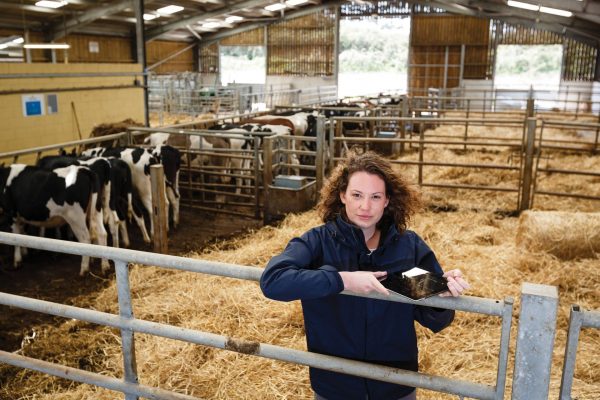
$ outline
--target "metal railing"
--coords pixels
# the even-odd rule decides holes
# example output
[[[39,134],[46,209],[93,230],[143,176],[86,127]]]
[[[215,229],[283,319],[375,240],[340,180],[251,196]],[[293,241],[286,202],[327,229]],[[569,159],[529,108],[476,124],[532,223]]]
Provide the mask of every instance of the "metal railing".
[[[302,89],[270,85],[249,85],[207,86],[195,81],[176,80],[172,81],[149,81],[149,107],[151,112],[158,113],[160,119],[164,113],[194,115],[201,113],[212,112],[219,114],[255,111],[255,110],[272,108],[278,105],[303,104],[315,104],[337,100],[337,86],[333,85],[309,87]]]
[[[54,150],[63,150],[75,148],[76,149],[82,149],[85,145],[94,144],[98,144],[104,142],[122,143],[127,143],[128,137],[128,132],[122,132],[104,136],[67,142],[51,145],[49,145],[26,149],[0,153],[0,160],[11,159],[13,163],[18,163],[21,157],[35,155],[35,161],[39,160],[43,155]]]
[[[528,99],[533,99],[537,103],[539,110],[567,112],[573,113],[577,116],[582,113],[588,113],[594,109],[597,114],[600,104],[597,99],[600,94],[597,90],[576,88],[571,90],[568,85],[557,90],[513,89],[500,88],[478,89],[470,88],[430,89],[426,93],[411,91],[413,100],[417,106],[450,110],[468,108],[468,101],[472,110],[488,111],[511,110],[524,110]]]
[[[580,332],[582,328],[591,328],[600,329],[600,311],[584,311],[577,305],[572,305],[570,313],[569,326],[566,346],[565,351],[563,368],[561,380],[560,396],[560,400],[571,400],[571,392],[572,388],[576,362],[576,356]]]
[[[298,103],[300,105],[307,105],[320,104],[322,103],[336,101],[338,97],[337,95],[338,89],[334,84],[329,86],[320,86],[308,88],[303,88],[300,93]]]
[[[335,162],[343,158],[342,151],[352,144],[389,154],[394,158],[403,154],[406,146],[418,152],[418,160],[400,160],[392,159],[392,163],[416,166],[418,170],[417,182],[420,186],[458,189],[512,192],[517,194],[517,209],[522,210],[531,208],[536,195],[558,196],[584,200],[600,200],[600,196],[586,193],[562,192],[543,190],[538,183],[542,180],[542,173],[588,177],[594,179],[600,176],[598,171],[570,170],[539,166],[542,152],[557,151],[588,152],[598,154],[600,123],[562,122],[532,118],[515,119],[465,118],[437,118],[392,117],[368,117],[331,117],[330,122],[328,140],[332,155],[328,160],[329,168],[333,168]],[[425,182],[424,167],[454,167],[518,172],[519,176],[516,184],[512,187],[457,184],[449,183]],[[508,149],[516,152],[515,165],[444,162],[428,159],[425,155],[425,148],[444,146],[466,150],[470,148],[491,148]],[[590,138],[574,138],[565,143],[566,140],[548,138],[543,135],[545,126],[557,129],[588,129]],[[512,137],[476,135],[469,131],[473,126],[498,126],[514,128],[522,131]],[[464,132],[453,134],[438,134],[433,129],[443,125],[464,126]],[[361,129],[354,131],[344,131],[344,124],[360,125]],[[418,133],[413,132],[413,127],[418,127]],[[509,161],[514,159],[511,154]]]
[[[390,160],[394,164],[413,165],[417,167],[417,182],[420,186],[459,189],[511,192],[518,194],[517,209],[530,203],[522,203],[523,188],[527,183],[522,178],[525,165],[523,151],[519,151],[518,166],[493,164],[444,162],[425,159],[425,149],[434,146],[457,146],[466,150],[468,147],[496,147],[500,148],[524,150],[523,138],[506,139],[492,137],[488,138],[470,138],[465,130],[464,135],[436,138],[435,135],[425,134],[425,130],[422,126],[417,138],[407,137],[405,126],[407,122],[422,125],[426,123],[435,125],[464,123],[466,127],[475,125],[492,124],[523,126],[523,122],[518,120],[504,120],[445,118],[410,118],[388,117],[332,117],[330,126],[329,145],[332,155],[329,159],[329,167],[333,168],[335,162],[343,159],[342,155],[336,155],[336,148],[340,153],[352,143],[360,144],[368,149],[381,145],[391,148],[391,152],[397,155],[402,153],[404,144],[417,145],[418,160]],[[520,173],[518,182],[514,187],[502,186],[490,186],[432,182],[425,182],[424,175],[424,167],[452,167],[499,170]],[[357,137],[350,137],[342,133],[342,126],[344,122],[359,123],[366,123],[365,135]],[[398,127],[396,132],[392,132],[392,137],[377,137],[376,123],[394,121]],[[535,131],[535,124],[530,130]]]
[[[362,295],[346,292],[341,294],[471,312],[500,317],[502,321],[496,381],[493,386],[416,372],[403,370],[325,355],[240,339],[153,322],[135,318],[131,300],[128,263],[133,263],[239,279],[258,281],[262,272],[259,268],[122,249],[0,232],[0,243],[56,252],[111,259],[115,261],[119,315],[84,309],[0,292],[0,304],[121,329],[124,370],[122,379],[112,378],[30,358],[0,351],[0,361],[11,365],[35,370],[69,379],[123,392],[128,400],[135,399],[139,396],[164,399],[193,399],[193,397],[156,388],[147,387],[138,383],[134,345],[134,333],[143,333],[307,366],[405,385],[481,399],[499,400],[504,398],[510,332],[512,321],[513,298],[508,297],[502,300],[463,296],[458,298],[434,297],[417,302],[398,296],[384,296],[380,294]]]

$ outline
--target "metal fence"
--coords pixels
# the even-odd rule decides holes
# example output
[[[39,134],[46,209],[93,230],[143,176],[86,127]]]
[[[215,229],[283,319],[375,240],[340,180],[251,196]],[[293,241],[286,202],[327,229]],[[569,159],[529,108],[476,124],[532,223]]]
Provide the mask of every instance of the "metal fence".
[[[558,173],[567,175],[597,178],[600,174],[596,171],[571,170],[551,168],[539,166],[542,155],[554,150],[586,151],[595,154],[599,151],[597,137],[573,139],[564,148],[556,144],[556,140],[543,138],[543,128],[550,126],[557,128],[577,126],[593,132],[600,128],[600,124],[590,123],[563,123],[539,120],[535,118],[520,119],[459,118],[346,117],[331,117],[328,138],[331,155],[328,159],[329,169],[344,157],[345,151],[352,146],[359,146],[365,149],[373,149],[390,156],[392,164],[417,166],[417,182],[420,186],[456,189],[481,190],[516,193],[516,209],[523,210],[531,208],[536,195],[557,196],[591,200],[600,200],[600,196],[583,193],[563,192],[545,190],[539,185],[545,174]],[[477,170],[485,169],[518,173],[517,183],[512,187],[505,185],[499,186],[473,185],[426,181],[425,167],[456,167]],[[425,150],[438,146],[464,150],[476,148],[494,148],[511,150],[517,155],[509,160],[515,164],[496,164],[443,162],[427,158]],[[471,134],[469,129],[474,126],[507,127],[523,129],[523,137],[487,136],[479,136]],[[453,125],[464,126],[463,135],[436,134],[434,128],[445,125]],[[418,160],[400,160],[395,158],[405,153],[406,147],[418,152]],[[344,124],[358,125],[359,129],[348,131],[344,129]]]
[[[571,306],[567,342],[565,347],[565,351],[563,369],[561,381],[560,396],[560,400],[571,400],[571,394],[576,362],[576,356],[580,333],[582,328],[591,328],[600,329],[600,311],[587,311],[583,310],[577,305]]]
[[[166,114],[196,115],[211,112],[218,115],[259,111],[273,108],[280,105],[315,104],[337,100],[337,86],[333,85],[309,87],[300,89],[292,88],[288,85],[236,85],[221,86],[217,85],[202,85],[197,79],[160,77],[155,77],[149,83],[149,111],[157,114],[161,121]]]
[[[392,107],[379,107],[369,110],[368,115],[385,115],[389,116],[333,117],[318,124],[317,138],[298,136],[278,136],[269,151],[272,164],[267,172],[260,162],[265,156],[264,145],[255,143],[252,149],[237,151],[223,150],[219,152],[190,148],[190,144],[179,148],[187,162],[182,168],[181,185],[184,191],[184,204],[211,211],[255,218],[259,218],[264,209],[265,188],[276,174],[291,174],[315,177],[320,188],[325,174],[340,160],[348,146],[359,145],[366,149],[373,149],[389,156],[393,163],[415,166],[418,174],[416,180],[421,186],[457,189],[497,191],[516,194],[516,208],[520,210],[531,208],[535,200],[541,196],[555,196],[600,201],[600,196],[588,193],[550,190],[544,186],[544,178],[551,174],[597,179],[600,175],[598,171],[573,170],[544,166],[542,160],[554,151],[588,152],[594,156],[600,149],[599,136],[600,124],[592,122],[566,122],[548,119],[480,118],[432,118],[396,117],[405,114],[406,103]],[[261,113],[237,115],[177,125],[170,128],[133,128],[123,133],[4,153],[0,153],[0,158],[15,163],[24,159],[33,164],[43,155],[53,151],[76,149],[78,153],[85,145],[125,145],[141,142],[135,138],[155,132],[161,132],[183,136],[214,136],[216,132],[206,130],[216,123],[239,123]],[[426,169],[432,167],[454,167],[475,170],[491,170],[504,171],[518,175],[515,185],[502,184],[498,186],[449,183],[427,181]],[[464,150],[483,148],[510,149],[512,154],[505,164],[441,162],[427,157],[426,148],[441,147]],[[508,137],[501,135],[479,135],[472,132],[475,126],[505,127],[524,131],[522,137]],[[247,161],[246,166],[223,171],[222,167],[202,163],[192,166],[192,159],[208,160],[237,158]],[[585,133],[568,140],[548,138],[545,133],[549,128],[575,130]],[[450,135],[437,132],[433,129],[443,125],[463,126],[463,133]],[[407,150],[418,152],[418,160],[397,160]],[[314,150],[300,149],[300,144],[314,143],[326,137],[323,146],[313,144]],[[215,196],[229,196],[231,200],[226,208],[215,200]],[[217,176],[227,176],[232,183],[209,181]],[[321,111],[334,110],[335,106],[316,107]],[[253,133],[248,138],[259,138],[269,134]],[[345,124],[354,124],[359,129],[347,130]],[[295,157],[303,162],[294,164],[290,161]],[[324,165],[315,164],[319,158]]]
[[[513,298],[508,297],[502,300],[463,296],[458,298],[434,297],[417,302],[398,296],[384,296],[380,294],[360,295],[345,291],[341,294],[463,311],[500,317],[502,321],[496,381],[493,386],[416,372],[408,371],[341,358],[224,336],[135,318],[131,300],[128,263],[157,266],[165,268],[254,281],[258,281],[262,272],[259,268],[150,253],[6,233],[0,233],[0,243],[56,252],[112,259],[115,263],[119,310],[119,315],[112,314],[3,293],[0,293],[0,304],[120,329],[124,364],[122,379],[113,378],[31,358],[0,351],[0,362],[110,389],[125,393],[128,400],[142,396],[154,399],[195,399],[190,396],[138,384],[134,346],[135,333],[143,333],[297,364],[389,382],[480,399],[498,400],[504,397],[511,325],[512,321]]]
[[[600,112],[600,92],[590,89],[572,88],[566,86],[555,90],[520,89],[500,88],[481,89],[471,88],[428,89],[427,93],[423,93],[419,96],[412,96],[411,98],[417,100],[421,106],[426,104],[444,109],[463,109],[467,107],[467,102],[471,102],[471,109],[487,111],[513,110],[524,110],[528,99],[534,100],[540,111],[569,112],[577,115],[581,113]]]

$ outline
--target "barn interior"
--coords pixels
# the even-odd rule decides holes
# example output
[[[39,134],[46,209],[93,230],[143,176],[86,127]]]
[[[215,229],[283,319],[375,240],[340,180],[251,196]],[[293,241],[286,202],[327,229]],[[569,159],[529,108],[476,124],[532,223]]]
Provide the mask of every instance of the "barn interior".
[[[350,148],[379,151],[420,190],[426,205],[409,226],[430,244],[444,268],[461,268],[473,287],[468,296],[513,304],[506,365],[501,367],[504,322],[489,315],[459,312],[453,325],[437,335],[419,327],[420,372],[495,389],[494,398],[519,398],[517,342],[524,282],[555,287],[559,298],[546,384],[540,398],[600,399],[599,330],[589,325],[581,329],[575,349],[569,348],[574,306],[598,319],[600,276],[600,2],[588,0],[374,1],[154,0],[71,0],[59,1],[7,0],[0,2],[0,162],[34,164],[45,156],[103,145],[147,146],[152,135],[165,133],[188,141],[175,147],[181,152],[181,224],[165,234],[163,252],[193,260],[261,268],[293,238],[321,223],[314,209],[323,181]],[[129,281],[135,318],[188,329],[305,351],[305,335],[300,302],[282,303],[264,299],[256,282],[164,268],[158,263],[131,263]],[[134,381],[195,399],[309,399],[313,397],[306,366],[135,332]],[[121,329],[10,307],[1,303],[0,351],[132,382]],[[114,274],[102,275],[99,263],[92,261],[92,274],[78,278],[79,256],[32,250],[20,269],[12,269],[12,247],[3,244],[0,292],[44,300],[118,315],[120,294]],[[389,82],[389,88],[349,97],[340,96],[343,23],[350,21],[380,21],[410,20],[404,82]],[[3,357],[0,363],[0,399],[114,399],[124,394],[106,387],[78,382],[13,365]],[[317,113],[314,136],[253,134],[253,150],[194,148],[188,138],[211,139],[219,126],[248,123],[282,113]],[[501,49],[510,46],[558,46],[560,57],[556,84],[503,87],[499,84]],[[245,81],[247,70],[233,70],[233,81],[225,77],[229,55],[241,48],[247,60],[257,54],[265,60],[259,83]],[[424,387],[417,390],[420,399],[455,399],[457,393]],[[150,253],[158,247],[144,242],[131,225],[131,248]],[[221,161],[248,160],[248,164],[223,169]],[[568,395],[563,370],[572,377]],[[569,353],[575,362],[567,368]]]

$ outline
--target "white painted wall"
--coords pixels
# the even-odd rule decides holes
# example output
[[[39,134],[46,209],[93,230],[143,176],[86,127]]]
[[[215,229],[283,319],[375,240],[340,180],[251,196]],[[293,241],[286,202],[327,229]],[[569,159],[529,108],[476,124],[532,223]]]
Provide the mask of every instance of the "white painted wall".
[[[327,86],[336,85],[335,77],[331,76],[327,76],[323,77],[320,76],[308,77],[288,76],[284,75],[267,75],[266,82],[266,86],[272,85],[277,86],[277,85],[290,84],[292,88],[297,89],[310,88],[320,86]]]
[[[589,111],[590,106],[589,103],[580,103],[592,100],[593,86],[595,82],[565,81],[564,80],[560,82],[560,88],[559,99],[568,101],[569,102],[563,105],[563,109],[574,111],[578,106],[578,100],[579,102],[579,111]]]
[[[493,85],[493,80],[486,80],[462,79],[461,89],[463,89],[462,96],[473,99],[470,104],[471,108],[476,109],[482,109],[484,104],[484,91],[486,96],[491,97],[492,93]],[[486,109],[490,109],[492,105],[492,102],[486,101],[485,103]]]
[[[592,97],[591,99],[593,103],[592,106],[592,112],[596,113],[600,113],[600,82],[598,82],[594,81],[592,85]]]

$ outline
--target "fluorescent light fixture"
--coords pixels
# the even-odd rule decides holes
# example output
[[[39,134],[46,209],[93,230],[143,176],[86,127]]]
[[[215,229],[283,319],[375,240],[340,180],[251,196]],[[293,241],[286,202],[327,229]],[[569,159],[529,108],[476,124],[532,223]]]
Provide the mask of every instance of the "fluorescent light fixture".
[[[0,50],[8,48],[8,43],[2,43],[4,44],[0,44]]]
[[[67,4],[67,1],[61,1],[45,0],[41,0],[37,2],[36,1],[35,6],[48,8],[52,8],[54,9],[59,8]]]
[[[287,2],[286,0],[286,4],[290,6],[295,6],[306,3],[310,0],[288,0]]]
[[[24,39],[21,37],[15,39],[10,43],[19,44],[24,43]]]
[[[541,12],[547,13],[564,17],[570,17],[573,15],[572,12],[564,10],[553,8],[541,6],[540,9]]]
[[[507,3],[510,6],[530,10],[535,11],[539,11],[545,13],[556,15],[564,17],[570,17],[573,15],[572,12],[560,9],[553,8],[542,6],[535,4],[526,3],[517,1],[508,0]]]
[[[206,22],[202,24],[202,28],[211,29],[217,28],[221,26],[221,22],[211,21],[210,22]]]
[[[287,7],[285,4],[281,3],[275,3],[264,7],[265,10],[270,11],[277,11],[283,9]]]
[[[70,45],[66,43],[41,43],[37,44],[31,43],[27,43],[29,44],[24,44],[23,47],[27,49],[69,49]]]
[[[159,15],[153,14],[149,14],[145,13],[144,15],[143,13],[143,19],[147,21],[149,21],[155,19],[159,17]]]
[[[508,0],[507,2],[508,6],[525,9],[534,11],[538,11],[539,10],[539,6],[534,4],[532,4],[516,1]]]
[[[180,6],[174,5],[168,5],[170,6],[163,7],[156,10],[159,14],[169,15],[183,10],[185,8]]]
[[[235,16],[230,16],[225,19],[226,22],[229,23],[233,23],[238,22],[243,20],[244,18],[240,16],[237,16],[233,15]]]

